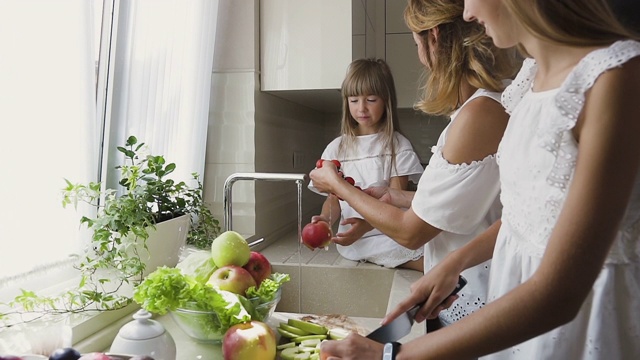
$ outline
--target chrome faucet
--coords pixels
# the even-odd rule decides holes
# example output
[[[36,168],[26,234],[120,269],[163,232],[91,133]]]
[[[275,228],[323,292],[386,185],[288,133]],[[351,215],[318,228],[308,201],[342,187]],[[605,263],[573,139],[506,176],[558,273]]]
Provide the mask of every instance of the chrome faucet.
[[[233,173],[225,181],[224,185],[223,204],[224,215],[223,220],[225,231],[232,230],[232,187],[235,182],[239,180],[252,180],[275,181],[295,181],[297,185],[298,227],[298,237],[300,237],[302,220],[302,187],[306,178],[306,174],[286,173]],[[249,244],[250,247],[258,244],[264,240],[263,238],[255,241]]]

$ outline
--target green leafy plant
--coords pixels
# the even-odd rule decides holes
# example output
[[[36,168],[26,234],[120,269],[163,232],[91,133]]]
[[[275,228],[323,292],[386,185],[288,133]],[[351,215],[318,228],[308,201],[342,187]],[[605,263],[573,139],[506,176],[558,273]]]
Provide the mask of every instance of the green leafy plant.
[[[79,203],[85,203],[96,209],[94,217],[82,216],[79,222],[91,231],[92,237],[90,244],[74,265],[81,275],[79,284],[74,288],[56,296],[41,296],[26,290],[6,305],[15,310],[0,314],[0,320],[6,324],[12,316],[18,316],[21,322],[32,321],[48,315],[57,314],[113,310],[125,307],[132,302],[131,297],[122,295],[120,289],[127,284],[139,284],[143,279],[144,263],[135,244],[142,244],[143,249],[148,250],[146,242],[150,231],[158,223],[184,215],[189,215],[191,224],[187,239],[188,244],[200,249],[208,248],[221,229],[217,220],[203,201],[203,186],[197,173],[192,174],[196,187],[190,187],[184,181],[176,182],[168,176],[176,169],[175,163],[167,163],[163,156],[141,155],[144,143],[139,143],[136,137],[130,135],[125,145],[117,148],[125,157],[124,164],[115,168],[120,171],[121,194],[115,189],[103,189],[102,183],[76,184],[66,179],[62,203],[64,207],[71,205],[77,208]]]

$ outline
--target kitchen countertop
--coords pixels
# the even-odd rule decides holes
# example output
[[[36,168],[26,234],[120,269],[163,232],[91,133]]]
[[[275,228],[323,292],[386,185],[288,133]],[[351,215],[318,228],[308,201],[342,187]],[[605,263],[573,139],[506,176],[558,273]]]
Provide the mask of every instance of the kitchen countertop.
[[[181,330],[177,324],[173,320],[170,315],[165,315],[154,318],[159,321],[171,335],[176,343],[177,351],[176,360],[223,360],[222,353],[220,344],[201,343],[194,340]],[[303,315],[291,313],[277,312],[266,322],[274,329],[277,328],[280,322],[285,322],[290,318],[299,318]],[[373,330],[379,326],[380,319],[351,317],[356,324],[366,329]],[[279,342],[280,335],[276,333]]]

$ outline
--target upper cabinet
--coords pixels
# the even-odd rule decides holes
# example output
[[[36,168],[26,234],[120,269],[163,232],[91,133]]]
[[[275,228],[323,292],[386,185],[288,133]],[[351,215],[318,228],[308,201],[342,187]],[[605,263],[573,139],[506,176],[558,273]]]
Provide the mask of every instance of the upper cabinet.
[[[407,2],[400,0],[260,0],[260,25],[261,89],[296,102],[324,111],[339,111],[341,104],[339,91],[348,66],[354,58],[375,57],[386,59],[395,75],[399,107],[411,107],[416,98],[417,82],[421,69],[411,34],[404,24],[402,14]]]
[[[261,40],[261,88],[266,91],[281,90],[339,89],[346,69],[352,58],[352,1],[338,0],[261,0],[260,36]]]

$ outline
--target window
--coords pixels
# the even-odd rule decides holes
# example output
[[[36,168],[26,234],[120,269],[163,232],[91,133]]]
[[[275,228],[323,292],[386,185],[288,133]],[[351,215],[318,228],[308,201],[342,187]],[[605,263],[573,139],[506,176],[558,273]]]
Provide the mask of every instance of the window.
[[[162,155],[178,165],[175,178],[189,182],[192,171],[203,175],[212,64],[218,4],[208,0],[143,0],[135,1],[103,0],[1,0],[0,5],[0,163],[2,170],[0,192],[0,239],[2,243],[0,254],[0,301],[8,301],[20,286],[36,291],[58,281],[50,279],[52,274],[69,277],[72,271],[71,263],[90,237],[80,226],[79,218],[85,209],[62,208],[60,195],[66,179],[80,183],[103,180],[108,184],[115,184],[117,179],[109,172],[120,160],[112,151],[130,135],[135,135],[149,146],[151,152]]]

